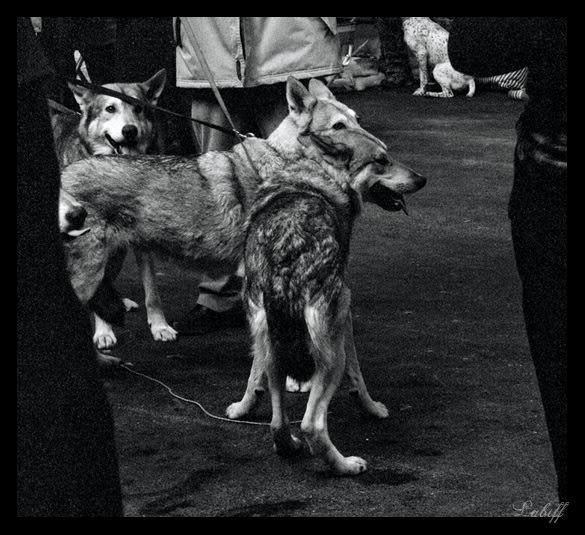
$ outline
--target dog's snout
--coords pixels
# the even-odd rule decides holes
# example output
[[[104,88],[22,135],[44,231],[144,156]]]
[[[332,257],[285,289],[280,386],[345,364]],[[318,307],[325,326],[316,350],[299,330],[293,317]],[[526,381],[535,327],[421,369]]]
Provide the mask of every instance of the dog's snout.
[[[391,165],[391,163],[386,153],[387,152],[380,152],[375,158],[375,162],[380,165],[385,166]]]
[[[66,214],[66,220],[70,223],[71,227],[76,229],[80,229],[83,225],[87,216],[87,210],[81,206],[79,206],[69,210]]]
[[[122,134],[127,141],[133,141],[137,138],[138,132],[138,128],[134,125],[125,125],[122,129]]]

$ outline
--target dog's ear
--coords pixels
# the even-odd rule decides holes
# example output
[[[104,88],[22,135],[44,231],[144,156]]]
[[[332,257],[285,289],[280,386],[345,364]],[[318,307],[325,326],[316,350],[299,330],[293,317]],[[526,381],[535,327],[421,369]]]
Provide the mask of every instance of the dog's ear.
[[[70,82],[67,82],[68,87],[72,92],[79,106],[83,110],[85,107],[86,103],[90,98],[93,94],[93,90],[80,86],[76,85]]]
[[[329,90],[327,86],[317,79],[311,79],[309,83],[309,91],[315,98],[319,99],[323,99],[336,100],[334,94]]]
[[[161,94],[165,86],[167,77],[166,70],[161,68],[153,77],[146,81],[140,84],[145,93],[147,99],[151,104],[156,105]]]
[[[316,99],[309,92],[300,81],[290,75],[287,80],[286,89],[286,96],[290,111],[294,113],[301,114],[305,111],[310,111],[316,103]]]

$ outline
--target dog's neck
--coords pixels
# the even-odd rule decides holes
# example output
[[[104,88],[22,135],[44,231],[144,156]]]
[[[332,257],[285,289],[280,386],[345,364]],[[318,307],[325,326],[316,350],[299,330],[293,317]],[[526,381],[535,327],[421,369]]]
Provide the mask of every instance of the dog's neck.
[[[269,144],[286,159],[296,159],[304,154],[304,148],[298,140],[299,130],[298,126],[295,123],[293,118],[289,114],[267,139]]]

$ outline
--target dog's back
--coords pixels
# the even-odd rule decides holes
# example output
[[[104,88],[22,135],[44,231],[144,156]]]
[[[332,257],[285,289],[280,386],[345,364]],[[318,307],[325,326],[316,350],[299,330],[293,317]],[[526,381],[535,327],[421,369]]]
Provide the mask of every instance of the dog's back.
[[[432,66],[448,61],[448,42],[449,32],[428,17],[405,17],[403,21],[403,25],[405,40],[407,44],[416,55],[416,50],[420,47],[424,47],[427,52],[429,61]]]
[[[313,353],[305,318],[306,306],[318,302],[326,309],[335,305],[343,286],[343,278],[347,263],[352,222],[355,215],[349,195],[333,190],[330,182],[327,189],[316,188],[309,183],[277,184],[263,188],[251,212],[245,251],[246,278],[245,292],[249,302],[263,305],[275,359],[285,374],[300,380],[307,380],[314,371]]]

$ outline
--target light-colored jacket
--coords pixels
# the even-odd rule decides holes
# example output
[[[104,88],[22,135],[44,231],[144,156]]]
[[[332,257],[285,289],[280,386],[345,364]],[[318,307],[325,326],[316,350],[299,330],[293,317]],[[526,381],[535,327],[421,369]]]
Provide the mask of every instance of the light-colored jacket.
[[[248,87],[285,81],[290,74],[298,78],[305,78],[331,75],[342,71],[340,48],[335,17],[176,17],[174,21],[175,39],[177,44],[176,53],[177,86],[187,88],[208,88],[209,84],[194,51],[193,44],[186,29],[186,24],[192,29],[218,87]]]

